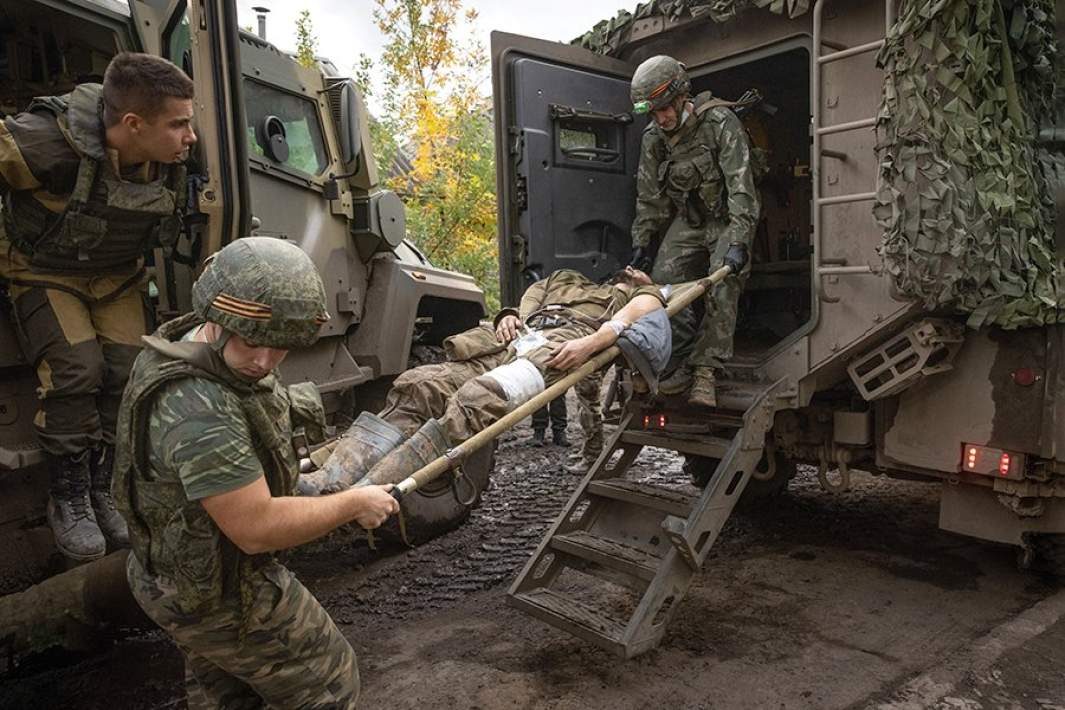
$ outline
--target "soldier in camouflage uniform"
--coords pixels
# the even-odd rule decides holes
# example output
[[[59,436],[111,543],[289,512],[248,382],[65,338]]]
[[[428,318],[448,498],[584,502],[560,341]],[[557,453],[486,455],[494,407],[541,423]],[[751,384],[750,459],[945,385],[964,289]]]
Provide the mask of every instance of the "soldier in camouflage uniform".
[[[360,689],[355,653],[317,601],[270,553],[307,542],[351,521],[374,529],[399,508],[386,487],[368,486],[325,498],[293,497],[299,467],[292,439],[296,426],[315,439],[325,422],[321,401],[312,383],[283,387],[274,371],[289,349],[312,345],[327,315],[323,284],[310,258],[294,244],[273,238],[251,237],[231,243],[215,255],[193,287],[193,313],[164,325],[150,338],[134,364],[118,424],[114,497],[129,525],[132,547],[126,569],[133,595],[145,612],[171,636],[185,656],[189,708],[354,708]]]
[[[706,314],[697,332],[689,361],[693,376],[689,401],[700,406],[716,406],[714,370],[731,358],[738,301],[745,279],[744,269],[759,216],[760,206],[751,167],[749,142],[742,124],[726,102],[713,98],[708,91],[691,98],[691,86],[683,65],[668,56],[655,56],[640,64],[633,76],[631,90],[635,113],[651,113],[653,117],[644,134],[637,183],[636,217],[632,227],[634,249],[633,264],[646,268],[651,241],[665,232],[650,274],[654,283],[671,284],[698,279],[722,265],[730,265],[738,276],[728,278],[706,296]],[[684,342],[683,332],[674,340]]]
[[[0,122],[0,190],[3,196],[3,229],[0,233],[0,281],[6,282],[21,348],[38,373],[40,408],[33,421],[47,461],[50,479],[48,517],[59,551],[75,561],[102,558],[107,545],[128,546],[128,533],[110,498],[113,440],[121,395],[148,321],[143,290],[143,255],[154,246],[171,246],[177,238],[186,200],[185,156],[196,137],[191,127],[193,83],[180,69],[162,58],[139,54],[119,54],[109,65],[102,84],[81,84],[66,96],[35,98],[26,111]]]
[[[388,394],[385,407],[377,416],[363,412],[347,437],[338,442],[331,461],[319,471],[302,478],[308,492],[341,490],[357,482],[396,482],[456,444],[465,441],[565,375],[565,371],[578,366],[616,342],[622,331],[646,313],[665,306],[664,294],[643,274],[619,273],[616,284],[597,285],[574,270],[561,270],[529,287],[518,309],[505,309],[496,316],[493,327],[482,326],[451,337],[444,342],[450,362],[420,366],[399,375]],[[591,438],[581,453],[595,460],[602,448],[602,439]],[[598,402],[598,386],[593,399]]]

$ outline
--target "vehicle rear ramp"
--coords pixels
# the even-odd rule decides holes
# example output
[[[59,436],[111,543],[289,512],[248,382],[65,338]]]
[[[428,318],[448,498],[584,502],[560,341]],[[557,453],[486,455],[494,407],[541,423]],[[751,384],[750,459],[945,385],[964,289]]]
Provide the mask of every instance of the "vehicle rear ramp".
[[[583,480],[510,589],[508,599],[512,605],[552,625],[628,659],[655,647],[741,496],[764,453],[767,434],[785,389],[785,379],[772,383],[720,383],[720,408],[706,411],[713,435],[667,432],[636,402],[630,402],[604,451]],[[701,494],[693,495],[634,480],[625,475],[645,445],[720,461]],[[617,585],[632,591],[638,601],[626,615],[605,608],[599,594],[582,585],[579,597],[560,579],[567,570],[577,571],[604,585]]]

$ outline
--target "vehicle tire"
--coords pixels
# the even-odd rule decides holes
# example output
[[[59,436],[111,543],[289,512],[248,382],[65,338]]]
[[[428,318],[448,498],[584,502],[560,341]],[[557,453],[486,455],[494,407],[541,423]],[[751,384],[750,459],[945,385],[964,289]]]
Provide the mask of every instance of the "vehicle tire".
[[[488,485],[494,467],[496,441],[471,454],[462,466],[463,472],[471,485],[460,484],[457,492],[452,482],[454,478],[449,474],[445,474],[415,492],[404,497],[401,504],[404,520],[407,542],[413,545],[421,544],[456,527],[466,520],[473,508],[479,504],[481,495]],[[377,531],[383,539],[395,542],[404,542],[396,516],[394,516]],[[474,497],[472,503],[464,505],[460,498]]]
[[[1032,533],[1025,536],[1031,544],[1033,554],[1030,563],[1024,566],[1033,571],[1045,573],[1065,580],[1065,534],[1040,534]]]
[[[753,506],[778,497],[786,490],[789,481],[797,474],[797,464],[777,452],[775,456],[776,460],[776,473],[770,480],[750,479],[737,504],[738,508],[749,509]],[[690,476],[692,484],[700,488],[705,488],[718,465],[718,459],[698,456],[685,456],[684,471]],[[767,458],[764,453],[757,467],[758,471],[767,471]]]

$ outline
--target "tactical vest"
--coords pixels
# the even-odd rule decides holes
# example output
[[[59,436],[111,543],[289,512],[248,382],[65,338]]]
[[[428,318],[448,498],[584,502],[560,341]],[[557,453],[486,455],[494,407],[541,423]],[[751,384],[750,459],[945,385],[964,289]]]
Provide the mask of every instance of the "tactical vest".
[[[46,111],[54,115],[65,137],[80,158],[74,186],[64,212],[57,214],[48,209],[32,196],[32,191],[13,191],[5,196],[3,216],[6,233],[18,249],[30,256],[31,264],[42,269],[79,272],[105,270],[130,265],[156,245],[171,249],[179,237],[187,195],[186,172],[184,165],[161,165],[158,179],[144,184],[121,180],[105,153],[101,84],[82,84],[63,97],[40,97],[33,100],[26,111]]]
[[[325,423],[319,397],[313,397],[317,406],[299,407],[298,402],[307,402],[308,383],[286,388],[275,382],[272,389],[238,380],[210,344],[180,340],[183,335],[201,322],[194,313],[164,324],[153,336],[144,338],[146,347],[134,362],[116,432],[116,459],[112,490],[117,506],[128,524],[133,552],[146,573],[171,579],[177,587],[177,602],[184,613],[203,613],[239,593],[243,603],[251,589],[243,582],[272,555],[246,555],[222,534],[199,501],[188,501],[179,479],[162,480],[149,464],[148,422],[157,392],[166,384],[193,376],[217,382],[238,396],[271,494],[275,497],[293,495],[298,475],[298,461],[292,444],[293,423]]]

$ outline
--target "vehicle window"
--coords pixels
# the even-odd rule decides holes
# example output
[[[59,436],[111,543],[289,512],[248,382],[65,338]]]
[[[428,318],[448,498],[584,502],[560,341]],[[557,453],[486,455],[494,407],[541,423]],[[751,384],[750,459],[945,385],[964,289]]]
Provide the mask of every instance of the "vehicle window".
[[[254,81],[244,80],[244,93],[249,151],[250,155],[274,162],[279,162],[287,168],[314,175],[320,174],[327,165],[325,146],[316,108],[314,102]],[[288,148],[288,157],[282,161],[276,161],[269,157],[264,145],[266,138],[262,129],[264,122],[270,117],[275,117],[281,121]]]
[[[167,31],[164,37],[164,44],[166,57],[185,72],[189,77],[193,77],[193,71],[188,11],[183,9],[180,16]]]

